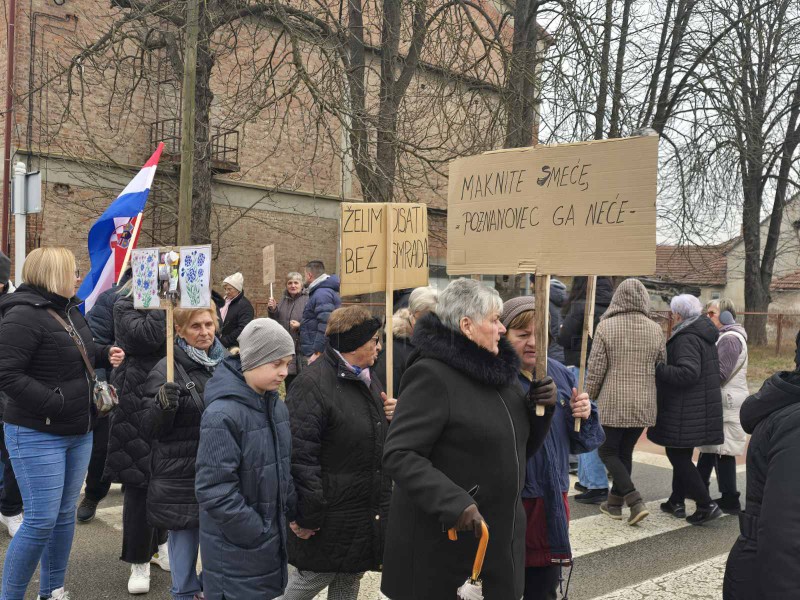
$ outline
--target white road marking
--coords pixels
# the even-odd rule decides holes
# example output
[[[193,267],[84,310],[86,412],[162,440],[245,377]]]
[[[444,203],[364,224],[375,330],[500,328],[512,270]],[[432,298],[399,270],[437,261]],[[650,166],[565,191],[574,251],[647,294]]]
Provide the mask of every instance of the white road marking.
[[[727,554],[723,554],[696,564],[626,587],[592,599],[594,600],[722,600],[721,582],[724,576]]]

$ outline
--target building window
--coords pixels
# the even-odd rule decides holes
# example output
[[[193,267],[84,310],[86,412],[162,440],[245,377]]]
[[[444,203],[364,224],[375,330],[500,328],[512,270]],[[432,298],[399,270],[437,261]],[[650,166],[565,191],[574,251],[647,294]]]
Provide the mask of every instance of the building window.
[[[719,300],[721,297],[721,293],[719,292],[712,292],[711,295],[711,299],[714,300]]]

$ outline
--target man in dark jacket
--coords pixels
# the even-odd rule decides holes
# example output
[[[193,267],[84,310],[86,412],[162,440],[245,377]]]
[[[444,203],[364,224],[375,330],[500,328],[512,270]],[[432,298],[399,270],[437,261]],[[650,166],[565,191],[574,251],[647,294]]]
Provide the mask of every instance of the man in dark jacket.
[[[326,343],[325,337],[328,320],[332,312],[341,306],[341,299],[339,295],[339,278],[335,275],[327,275],[322,261],[316,260],[308,263],[305,268],[305,277],[309,292],[309,300],[304,310],[300,331],[301,352],[308,360],[309,364],[318,358],[325,349]]]
[[[723,600],[783,600],[797,597],[800,577],[800,511],[797,506],[800,495],[800,473],[797,468],[800,458],[800,371],[777,373],[765,382],[759,391],[747,399],[742,406],[740,415],[743,429],[752,436],[747,453],[747,487],[745,512],[740,513],[740,534],[729,555],[723,587]]]
[[[292,471],[298,495],[298,514],[289,543],[289,562],[299,570],[290,581],[283,600],[311,600],[327,586],[339,591],[333,595],[343,600],[356,600],[364,571],[379,570],[382,562],[385,529],[391,494],[391,478],[382,470],[381,459],[394,403],[387,400],[381,383],[371,370],[381,346],[379,341],[381,324],[364,306],[350,306],[333,312],[328,323],[328,344],[323,355],[297,378],[286,400],[291,416],[293,448]]]
[[[243,292],[244,282],[242,274],[237,272],[223,280],[223,287],[225,294],[222,306],[218,307],[221,324],[219,336],[224,347],[229,349],[238,346],[238,338],[247,324],[254,319],[254,308]]]
[[[564,350],[564,365],[580,367],[580,362],[587,289],[587,277],[575,277],[570,293],[562,308],[563,319],[557,340]],[[599,323],[602,316],[608,308],[612,300],[614,289],[612,280],[608,277],[598,277],[596,285],[594,319],[595,328]],[[590,342],[587,353],[587,361],[591,346]]]
[[[561,312],[567,297],[566,287],[565,284],[556,278],[551,278],[549,298],[549,320],[550,340],[548,346],[548,358],[566,365],[563,345],[558,343],[558,338],[563,320]],[[530,276],[533,284],[534,276]]]
[[[200,506],[199,523],[205,600],[235,600],[272,599],[282,594],[287,582],[287,534],[286,522],[295,520],[296,498],[291,472],[291,436],[288,411],[276,392],[285,378],[294,352],[294,343],[286,331],[272,319],[256,319],[247,326],[239,338],[240,357],[229,357],[223,360],[206,386],[196,467],[195,491]]]
[[[716,346],[719,333],[711,320],[702,313],[703,308],[699,300],[692,295],[684,294],[672,299],[670,307],[677,324],[667,344],[667,362],[656,366],[657,398],[657,410],[656,425],[648,429],[647,437],[653,442],[665,447],[667,456],[673,466],[673,491],[670,499],[661,506],[663,512],[685,514],[684,498],[689,497],[697,502],[697,511],[685,519],[695,526],[717,518],[723,513],[712,500],[699,472],[691,459],[695,447],[720,444],[724,441],[718,352]]]
[[[110,488],[111,482],[103,477],[108,450],[110,423],[110,418],[97,419],[94,430],[92,453],[87,474],[84,497],[79,505],[77,513],[77,521],[83,523],[90,522],[95,517],[97,506],[106,496]],[[115,341],[113,311],[114,304],[119,296],[119,286],[126,284],[131,278],[132,270],[128,268],[118,284],[100,294],[91,310],[86,315],[86,320],[92,332],[95,342],[104,345],[112,345]],[[111,372],[104,369],[96,369],[98,379],[108,382]]]
[[[3,409],[7,401],[7,397],[4,392],[0,391],[0,489],[0,522],[6,526],[12,538],[15,534],[22,522],[23,503],[21,495],[6,447],[2,423]],[[0,298],[9,293],[11,287],[10,280],[10,273],[11,263],[10,258],[0,251]]]

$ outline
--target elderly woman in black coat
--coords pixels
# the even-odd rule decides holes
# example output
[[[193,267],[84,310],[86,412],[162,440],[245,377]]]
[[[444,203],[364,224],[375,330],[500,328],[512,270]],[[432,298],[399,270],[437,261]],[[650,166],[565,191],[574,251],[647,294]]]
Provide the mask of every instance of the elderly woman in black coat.
[[[549,378],[532,384],[527,396],[518,384],[519,357],[503,336],[505,329],[500,320],[503,304],[497,292],[473,280],[461,279],[452,282],[440,295],[436,311],[421,318],[413,329],[415,349],[403,378],[397,408],[384,453],[384,467],[395,483],[390,513],[381,591],[393,600],[438,600],[455,597],[457,589],[470,575],[483,521],[489,528],[490,540],[482,574],[484,595],[488,598],[517,599],[523,596],[525,569],[525,539],[526,517],[520,494],[525,481],[526,461],[542,444],[550,427],[557,388]],[[471,533],[450,542],[446,531],[451,528]],[[535,416],[536,403],[548,405],[545,416]]]
[[[166,354],[166,320],[164,310],[137,310],[133,305],[132,283],[128,282],[120,291],[120,296],[113,306],[114,326],[117,342],[125,351],[126,359],[112,374],[112,382],[118,390],[119,404],[112,415],[108,453],[104,478],[124,485],[122,551],[120,559],[132,565],[127,589],[131,594],[148,593],[150,586],[150,566],[151,560],[165,570],[169,569],[166,531],[153,529],[147,522],[146,504],[151,446],[141,430],[142,418],[148,407],[143,401],[145,382],[150,372]]]
[[[694,525],[699,525],[722,516],[722,511],[712,500],[700,474],[692,460],[694,448],[705,445],[721,444],[723,440],[722,404],[720,387],[719,362],[716,344],[719,334],[713,322],[702,313],[703,307],[696,297],[687,294],[674,297],[670,305],[676,324],[666,345],[668,362],[656,365],[657,411],[656,425],[649,428],[647,436],[651,441],[666,448],[666,454],[673,467],[673,490],[669,500],[661,505],[661,509]],[[687,518],[684,500],[688,497],[696,501],[697,511]]]
[[[287,397],[292,431],[292,474],[297,492],[298,508],[296,522],[290,523],[295,534],[289,537],[289,562],[298,569],[290,579],[283,600],[310,600],[328,586],[330,598],[357,600],[362,575],[365,571],[379,570],[382,560],[385,528],[392,482],[380,466],[385,439],[395,402],[386,397],[382,384],[372,371],[380,347],[381,322],[364,307],[351,306],[335,310],[328,321],[326,351],[297,377]]]
[[[227,353],[215,335],[218,324],[216,311],[212,309],[175,309],[174,314],[175,329],[177,335],[174,348],[175,382],[167,382],[167,359],[162,359],[148,376],[142,400],[146,407],[142,422],[142,433],[152,444],[150,479],[147,495],[147,516],[150,524],[162,530],[169,530],[168,542],[172,583],[172,600],[190,600],[201,596],[202,586],[196,570],[199,547],[199,509],[195,493],[196,459],[200,437],[200,425],[205,406],[203,397],[207,382]]]

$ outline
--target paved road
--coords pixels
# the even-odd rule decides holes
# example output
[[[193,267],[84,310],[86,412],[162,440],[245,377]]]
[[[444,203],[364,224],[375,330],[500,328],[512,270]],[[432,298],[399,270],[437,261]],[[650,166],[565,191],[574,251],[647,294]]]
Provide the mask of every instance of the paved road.
[[[669,495],[671,474],[666,458],[662,454],[640,451],[635,456],[634,479],[651,509],[651,515],[635,528],[599,515],[596,507],[578,504],[571,500],[571,537],[576,558],[569,590],[569,600],[720,600],[722,576],[727,554],[738,533],[736,517],[726,517],[705,527],[690,527],[683,521],[658,512],[658,503]],[[74,600],[104,600],[130,597],[127,593],[128,566],[118,560],[121,540],[121,492],[113,488],[111,494],[100,506],[97,518],[90,524],[78,525],[68,576],[68,588]],[[169,600],[169,575],[153,567],[150,595],[140,597],[149,600]],[[365,578],[360,599],[379,600],[379,575],[370,573]],[[0,534],[0,556],[4,556],[9,539],[4,529]],[[740,466],[739,485],[744,490],[744,471]],[[36,600],[35,588],[25,597]]]

